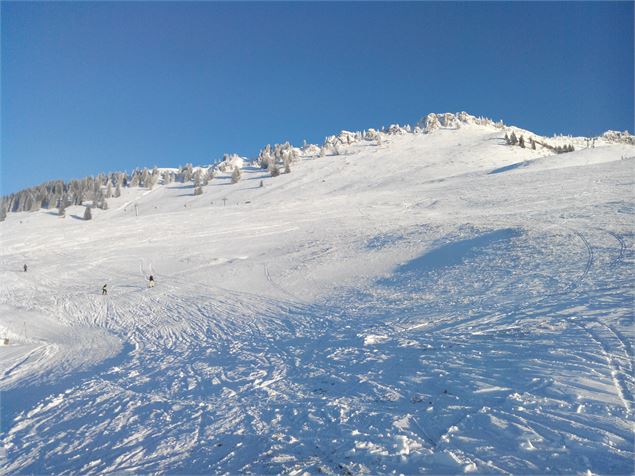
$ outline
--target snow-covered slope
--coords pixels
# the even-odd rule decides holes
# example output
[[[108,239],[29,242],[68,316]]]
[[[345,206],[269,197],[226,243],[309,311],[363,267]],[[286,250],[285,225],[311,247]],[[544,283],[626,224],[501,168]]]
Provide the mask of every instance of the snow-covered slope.
[[[422,133],[394,133],[340,145],[338,156],[316,157],[316,150],[291,165],[293,172],[274,177],[258,167],[244,166],[241,181],[231,184],[229,171],[215,178],[195,197],[191,183],[172,183],[149,190],[130,188],[109,202],[109,210],[94,210],[92,221],[80,220],[84,210],[69,208],[64,220],[47,211],[11,214],[0,226],[0,338],[7,337],[10,345],[0,346],[1,421],[0,474],[125,472],[208,473],[462,473],[633,473],[633,235],[635,147],[600,139],[595,147],[555,156],[548,150],[506,146],[504,136],[511,128],[465,117],[458,126],[451,119]],[[145,286],[149,273],[156,277],[157,287]]]

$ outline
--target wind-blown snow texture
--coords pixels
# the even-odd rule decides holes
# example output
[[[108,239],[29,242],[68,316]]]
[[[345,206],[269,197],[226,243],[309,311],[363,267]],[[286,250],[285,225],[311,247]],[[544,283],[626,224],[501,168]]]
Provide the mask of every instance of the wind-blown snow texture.
[[[229,172],[209,183],[203,195],[193,196],[191,184],[160,185],[149,191],[131,188],[88,222],[74,218],[82,209],[69,209],[64,220],[47,211],[11,214],[0,226],[2,237],[0,288],[0,338],[9,337],[9,345],[0,346],[0,474],[129,472],[202,473],[217,472],[358,474],[363,473],[577,473],[630,474],[634,473],[633,394],[634,146],[599,141],[596,147],[561,155],[504,145],[504,130],[490,125],[463,124],[460,128],[447,128],[343,146],[339,156],[300,159],[289,173],[272,179],[263,169],[244,167],[242,181],[231,185]],[[157,287],[146,288],[148,274],[155,275]],[[109,295],[101,296],[102,284],[108,283]]]

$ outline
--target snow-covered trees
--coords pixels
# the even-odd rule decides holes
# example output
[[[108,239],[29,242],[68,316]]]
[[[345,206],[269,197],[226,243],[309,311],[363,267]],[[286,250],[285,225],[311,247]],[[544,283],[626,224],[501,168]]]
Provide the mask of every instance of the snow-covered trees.
[[[239,168],[243,168],[245,161],[245,159],[237,154],[224,154],[223,160],[216,168],[221,172],[233,172],[234,168],[238,167]]]
[[[192,182],[194,183],[194,187],[198,187],[202,185],[202,171],[198,168],[192,175]]]
[[[602,134],[602,138],[610,142],[621,143],[635,145],[635,136],[631,135],[628,131],[619,132],[619,131],[608,130]],[[592,147],[595,147],[596,138],[592,138]]]
[[[102,192],[100,192],[94,201],[94,205],[103,210],[107,210],[108,209],[108,205],[105,196]]]
[[[4,221],[6,219],[7,215],[7,209],[5,205],[1,205],[3,206],[0,206],[0,222]]]
[[[192,178],[193,171],[193,167],[191,163],[187,163],[186,165],[181,168],[181,172],[182,182],[187,182],[191,180]]]
[[[67,205],[67,200],[66,196],[64,196],[59,199],[58,208],[58,214],[60,217],[64,217]]]
[[[231,182],[233,183],[237,183],[241,178],[241,173],[240,168],[236,167],[233,171],[231,177]]]
[[[192,180],[194,184],[194,190],[193,195],[201,195],[203,192],[202,186],[207,184],[207,174],[204,175],[202,169],[197,169],[192,176]]]
[[[264,149],[261,149],[258,156],[257,161],[258,165],[259,164],[262,169],[268,169],[270,163],[272,159],[271,148],[270,144],[267,144]]]
[[[267,169],[272,176],[276,176],[279,175],[281,166],[282,167],[290,172],[291,168],[290,163],[297,160],[300,155],[301,150],[294,147],[288,142],[283,143],[285,144],[274,144],[273,149],[269,143],[264,148],[260,150],[256,163],[263,169]],[[311,147],[311,149],[317,153],[316,146],[307,146],[305,140],[305,148]]]
[[[130,186],[133,187],[138,187],[140,184],[141,178],[139,173],[137,172],[139,171],[134,171],[132,177],[130,181]]]
[[[151,172],[146,169],[145,168],[142,174],[142,178],[141,185],[146,188],[148,189],[152,189],[153,188],[155,183],[154,178],[154,177]]]
[[[41,208],[49,209],[59,207],[59,203],[63,199],[65,205],[80,205],[87,200],[91,200],[103,209],[107,207],[106,199],[110,188],[116,179],[114,173],[109,177],[103,173],[95,177],[86,177],[82,179],[65,182],[60,180],[52,181],[20,191],[5,197],[0,198],[0,205],[5,206],[7,212],[37,211]]]
[[[92,218],[91,206],[86,206],[83,218],[85,220],[91,220]]]
[[[377,139],[378,132],[375,129],[371,128],[370,128],[363,134],[366,141],[372,141]]]
[[[501,129],[505,127],[502,121],[495,122],[489,118],[480,116],[478,117],[473,116],[463,111],[455,113],[431,113],[427,115],[418,122],[415,127],[415,132],[421,132],[430,133],[437,129],[457,129],[467,125],[476,125],[489,126]]]
[[[440,127],[440,122],[438,116],[435,114],[428,114],[423,120],[423,129],[427,132],[429,132]]]
[[[572,144],[568,144],[566,145],[560,145],[555,147],[555,152],[558,154],[573,152],[575,149],[573,145]]]

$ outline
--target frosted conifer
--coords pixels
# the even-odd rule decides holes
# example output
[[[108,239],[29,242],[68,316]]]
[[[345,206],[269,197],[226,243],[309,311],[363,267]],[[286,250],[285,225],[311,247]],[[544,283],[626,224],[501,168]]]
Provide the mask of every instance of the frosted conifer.
[[[240,168],[238,167],[236,167],[232,173],[231,180],[232,183],[236,183],[241,179],[241,175]]]

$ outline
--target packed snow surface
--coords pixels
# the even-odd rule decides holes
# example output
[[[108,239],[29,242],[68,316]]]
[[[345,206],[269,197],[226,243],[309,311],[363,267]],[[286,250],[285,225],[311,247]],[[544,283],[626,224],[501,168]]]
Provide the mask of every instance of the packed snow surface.
[[[633,392],[633,304],[635,147],[608,143],[562,155],[505,145],[504,131],[490,125],[469,125],[390,136],[381,141],[361,141],[340,148],[340,156],[304,157],[292,164],[292,172],[275,178],[258,168],[245,166],[240,182],[231,185],[229,172],[213,179],[197,197],[190,182],[159,185],[150,191],[132,187],[84,222],[81,207],[69,208],[63,220],[51,212],[13,213],[1,224],[0,279],[0,474],[53,473],[267,473],[386,474],[390,473],[629,474],[634,473]],[[148,289],[147,276],[154,275],[157,285]]]

